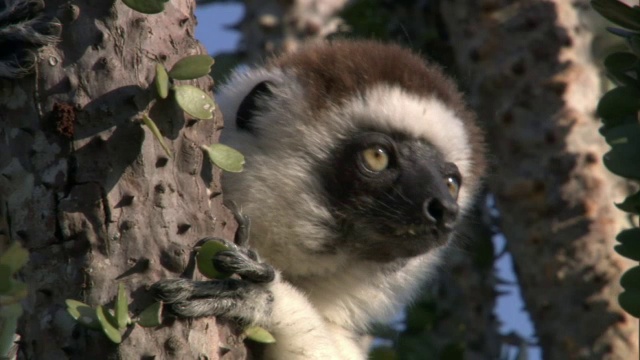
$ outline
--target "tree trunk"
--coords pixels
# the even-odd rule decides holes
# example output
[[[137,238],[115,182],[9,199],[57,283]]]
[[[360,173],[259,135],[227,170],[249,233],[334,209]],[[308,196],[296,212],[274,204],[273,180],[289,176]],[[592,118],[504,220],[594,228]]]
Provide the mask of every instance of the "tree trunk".
[[[599,72],[590,59],[591,33],[580,22],[573,2],[561,0],[541,0],[519,1],[512,0],[470,1],[443,1],[444,14],[461,71],[468,83],[471,98],[481,118],[487,125],[488,138],[496,158],[496,165],[489,183],[502,217],[502,229],[508,240],[508,249],[512,253],[527,307],[531,314],[545,359],[638,359],[638,322],[620,309],[617,303],[620,273],[628,266],[613,250],[616,233],[628,224],[623,213],[614,207],[613,202],[622,200],[623,184],[604,168],[601,158],[608,147],[598,133],[599,122],[593,116],[600,93]]]
[[[293,0],[289,1],[265,0],[244,0],[246,8],[245,16],[237,27],[242,32],[241,49],[245,56],[244,61],[250,64],[260,63],[267,56],[277,53],[295,50],[303,41],[314,41],[323,39],[332,34],[338,32],[344,22],[336,15],[350,0]]]
[[[149,111],[175,155],[173,159],[166,155],[147,127],[140,124],[140,115],[154,97],[153,79],[156,61],[169,67],[185,55],[207,53],[193,38],[193,1],[167,1],[165,11],[154,16],[134,12],[119,1],[47,1],[47,11],[58,15],[63,25],[60,44],[41,51],[36,75],[19,82],[3,81],[0,85],[4,95],[0,99],[0,202],[8,224],[10,241],[20,241],[30,252],[29,262],[21,274],[30,289],[18,333],[21,337],[20,357],[27,359],[100,359],[104,358],[217,359],[221,353],[229,353],[225,358],[245,358],[245,350],[234,331],[227,326],[217,326],[214,318],[191,321],[165,321],[165,326],[148,329],[136,325],[128,328],[119,347],[114,345],[100,332],[77,326],[65,309],[65,299],[76,299],[91,305],[112,305],[120,282],[124,284],[131,300],[129,310],[134,316],[153,301],[145,288],[162,277],[176,277],[185,272],[193,243],[207,234],[230,239],[236,225],[221,203],[219,173],[203,156],[198,146],[216,142],[222,121],[218,112],[212,121],[197,121],[189,118],[170,100],[158,101]],[[189,82],[209,92],[212,83],[208,78]]]

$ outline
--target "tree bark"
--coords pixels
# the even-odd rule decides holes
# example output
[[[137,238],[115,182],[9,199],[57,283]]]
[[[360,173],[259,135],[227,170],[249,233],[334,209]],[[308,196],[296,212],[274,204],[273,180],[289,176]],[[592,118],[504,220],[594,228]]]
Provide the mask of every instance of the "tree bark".
[[[290,1],[264,0],[244,0],[246,10],[245,15],[237,27],[242,34],[241,49],[244,55],[244,62],[251,64],[261,63],[268,56],[278,53],[292,51],[299,47],[304,42],[321,40],[334,33],[339,31],[343,23],[337,14],[350,0],[294,0]]]
[[[151,107],[150,113],[176,157],[168,158],[147,127],[140,124],[140,115],[154,97],[153,79],[156,61],[169,67],[185,55],[207,53],[193,37],[193,1],[167,1],[165,11],[156,15],[147,15],[132,11],[121,2],[47,1],[47,11],[58,16],[64,26],[60,43],[41,51],[36,75],[19,82],[2,81],[0,103],[0,202],[9,230],[9,241],[19,241],[30,251],[30,259],[22,275],[30,290],[18,332],[21,337],[19,357],[27,359],[147,358],[170,359],[221,358],[245,358],[245,350],[233,328],[217,325],[213,318],[187,322],[167,320],[162,327],[150,329],[136,325],[128,328],[120,345],[114,345],[100,332],[79,327],[65,311],[65,299],[77,299],[92,305],[112,305],[120,282],[124,283],[131,300],[129,311],[135,315],[152,302],[146,287],[161,278],[178,276],[186,271],[192,246],[201,236],[210,235],[231,239],[236,224],[221,202],[218,171],[203,156],[199,146],[215,142],[223,122],[218,112],[212,121],[198,121],[188,118],[171,100],[159,101]],[[212,85],[209,77],[191,83],[208,92]]]
[[[489,0],[472,2],[458,0],[441,2],[460,70],[468,84],[471,98],[481,118],[487,125],[488,138],[496,159],[496,165],[489,183],[502,217],[502,229],[508,240],[508,249],[512,253],[525,300],[533,321],[545,359],[638,359],[638,322],[620,309],[617,303],[619,277],[628,264],[612,250],[616,235],[621,228],[629,225],[623,213],[614,207],[613,202],[621,200],[625,185],[604,168],[601,158],[608,147],[598,133],[599,122],[593,116],[600,93],[599,73],[590,58],[591,34],[579,21],[574,2],[559,0]]]

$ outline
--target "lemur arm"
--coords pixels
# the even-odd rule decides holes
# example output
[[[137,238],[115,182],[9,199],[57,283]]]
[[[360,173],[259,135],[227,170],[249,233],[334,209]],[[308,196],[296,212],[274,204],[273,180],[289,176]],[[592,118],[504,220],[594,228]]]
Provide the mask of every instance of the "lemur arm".
[[[37,52],[41,47],[57,42],[62,26],[58,20],[44,13],[45,4],[43,0],[3,0],[4,6],[0,12],[0,78],[18,78],[29,74],[35,66]]]

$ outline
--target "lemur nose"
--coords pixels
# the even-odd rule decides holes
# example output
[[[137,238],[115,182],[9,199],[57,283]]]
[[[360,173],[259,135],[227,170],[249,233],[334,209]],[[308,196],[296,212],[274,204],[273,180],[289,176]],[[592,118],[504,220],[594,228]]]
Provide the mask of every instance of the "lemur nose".
[[[459,207],[455,201],[442,200],[438,198],[427,198],[423,204],[423,210],[427,221],[440,227],[444,227],[446,229],[452,228],[457,216]]]

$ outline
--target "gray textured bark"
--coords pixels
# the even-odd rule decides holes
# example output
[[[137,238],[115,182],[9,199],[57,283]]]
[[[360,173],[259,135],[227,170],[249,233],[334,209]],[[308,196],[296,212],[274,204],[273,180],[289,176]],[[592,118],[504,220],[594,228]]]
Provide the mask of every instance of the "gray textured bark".
[[[236,225],[221,204],[218,172],[203,157],[198,145],[215,143],[222,120],[218,113],[213,121],[195,121],[190,119],[170,101],[159,102],[149,111],[176,156],[169,160],[148,129],[139,122],[139,115],[153,97],[153,89],[147,90],[153,80],[156,60],[170,66],[183,56],[207,52],[193,39],[193,1],[168,1],[166,11],[157,15],[144,15],[129,9],[122,2],[60,1],[47,1],[47,11],[57,13],[63,25],[62,42],[41,52],[37,74],[18,82],[1,81],[0,114],[0,202],[10,235],[0,241],[20,241],[30,252],[30,259],[22,275],[29,288],[24,315],[18,330],[22,338],[20,358],[29,359],[101,359],[105,358],[216,359],[224,352],[235,358],[245,357],[245,348],[229,326],[217,326],[214,319],[191,321],[169,321],[161,328],[149,329],[134,326],[126,330],[123,343],[116,347],[99,332],[78,327],[66,312],[64,302],[68,298],[77,299],[94,306],[114,303],[118,282],[123,282],[131,298],[130,311],[135,315],[152,302],[144,287],[163,277],[178,277],[186,268],[191,247],[201,236],[212,235],[230,238]],[[212,85],[208,78],[192,83],[207,91]]]
[[[244,0],[246,8],[245,16],[236,27],[242,32],[241,49],[244,55],[243,61],[252,64],[259,63],[271,54],[295,50],[304,41],[314,41],[323,39],[339,30],[343,21],[336,15],[350,0],[292,0],[286,1],[270,0]]]
[[[528,0],[470,1],[456,0],[442,3],[461,73],[468,82],[470,94],[481,119],[485,121],[496,164],[490,184],[502,216],[502,229],[508,240],[508,249],[512,253],[527,307],[531,314],[545,359],[638,359],[638,322],[623,312],[617,304],[618,278],[627,265],[613,250],[616,232],[628,224],[623,213],[614,208],[613,202],[622,200],[623,184],[604,168],[601,159],[607,147],[597,131],[599,124],[594,117],[594,109],[600,95],[599,73],[590,58],[591,32],[579,22],[576,3],[563,0]]]

